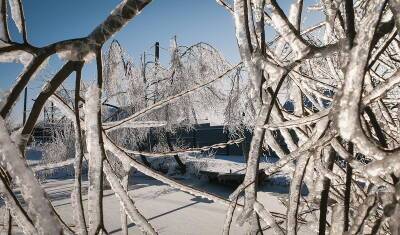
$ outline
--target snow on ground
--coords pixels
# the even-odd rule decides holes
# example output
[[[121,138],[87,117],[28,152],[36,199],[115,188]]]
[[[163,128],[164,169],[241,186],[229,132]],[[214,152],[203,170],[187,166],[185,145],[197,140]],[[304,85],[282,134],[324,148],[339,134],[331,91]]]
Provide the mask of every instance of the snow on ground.
[[[201,234],[221,234],[225,218],[226,206],[176,190],[160,182],[136,172],[130,179],[129,193],[138,208],[160,234],[172,235]],[[203,177],[199,177],[198,172],[202,170],[225,172],[243,171],[245,164],[242,156],[215,156],[211,158],[198,155],[186,155],[181,158],[188,166],[190,170],[184,177],[178,176],[175,171],[173,158],[159,158],[149,159],[153,167],[164,165],[168,166],[169,175],[177,177],[184,183],[188,184],[227,198],[235,188],[230,186],[210,183]],[[56,210],[69,226],[73,227],[73,216],[70,198],[73,187],[73,180],[70,173],[63,175],[66,171],[57,171],[52,179],[43,180],[42,184]],[[279,198],[287,198],[288,191],[287,176],[278,174],[274,179],[263,183],[258,194],[258,199],[268,210],[284,214],[286,213],[286,207],[280,202]],[[104,220],[107,231],[111,234],[121,234],[120,219],[121,214],[118,200],[111,190],[104,190]],[[31,149],[28,155],[30,165],[40,164],[40,152]],[[237,225],[233,222],[231,228],[231,234],[245,234],[245,228]],[[87,210],[87,179],[83,180],[83,189],[85,210]],[[129,228],[129,234],[141,234],[140,230],[131,222]],[[310,230],[302,226],[299,234],[313,234]],[[261,167],[265,167],[269,159],[264,159],[261,163]],[[271,230],[266,230],[263,234],[272,234]],[[12,234],[19,234],[17,227]],[[279,178],[283,183],[277,184]],[[267,226],[262,222],[263,227]],[[0,210],[4,209],[3,205]]]
[[[246,165],[245,160],[243,156],[223,155],[207,156],[203,154],[193,154],[187,155],[180,155],[181,160],[185,163],[188,169],[188,174],[191,176],[195,176],[200,177],[200,171],[205,171],[223,173],[238,173],[245,174]],[[174,175],[176,171],[177,165],[172,156],[160,158],[161,157],[148,158],[150,162],[155,169],[159,169],[168,168],[163,171],[171,175]],[[289,185],[290,180],[287,174],[283,172],[278,172],[272,176],[268,177],[268,181],[276,185]],[[276,161],[278,158],[270,157],[262,157],[260,163],[260,169],[265,169],[270,164]]]
[[[160,234],[172,235],[199,234],[221,234],[225,217],[226,207],[221,204],[213,202],[181,192],[146,176],[139,174],[135,174],[129,188],[129,194],[134,200],[137,207],[145,216]],[[73,225],[72,211],[70,199],[70,195],[73,188],[73,179],[64,179],[62,180],[50,180],[43,182],[43,186],[48,194],[56,210],[69,225]],[[119,203],[111,190],[106,190],[104,193],[104,219],[106,228],[110,234],[120,234],[121,230],[120,225],[120,216]],[[278,197],[285,197],[287,192],[287,187],[267,184],[262,187],[258,196],[259,200],[264,204],[267,209],[276,212],[285,213],[286,209],[280,202]],[[211,184],[203,180],[191,180],[185,179],[184,182],[220,195],[226,197],[232,192],[233,188],[227,186],[216,184]],[[244,228],[238,226],[233,223],[231,229],[231,234],[245,234]],[[140,230],[133,223],[129,223],[129,234],[141,234]],[[86,194],[87,182],[85,179],[84,184],[84,202],[86,211],[87,198]],[[300,234],[311,234],[307,229],[302,228]],[[264,234],[272,234],[271,230],[266,230]]]

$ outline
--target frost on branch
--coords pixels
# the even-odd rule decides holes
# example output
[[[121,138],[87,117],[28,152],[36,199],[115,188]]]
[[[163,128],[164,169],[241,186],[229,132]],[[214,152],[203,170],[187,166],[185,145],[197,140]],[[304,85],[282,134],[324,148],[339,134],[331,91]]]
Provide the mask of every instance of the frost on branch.
[[[92,40],[96,45],[101,45],[128,23],[132,18],[139,14],[144,7],[152,1],[150,0],[123,0],[111,13],[107,19],[95,29],[93,31],[89,36],[89,40]]]
[[[104,171],[108,181],[110,182],[112,188],[116,193],[117,197],[120,201],[121,206],[122,206],[129,217],[132,221],[139,225],[142,231],[149,234],[158,234],[151,225],[146,219],[138,210],[131,199],[128,194],[124,189],[117,177],[114,173],[107,159],[104,163]]]
[[[93,234],[100,229],[103,229],[102,204],[102,199],[103,195],[102,191],[103,179],[103,162],[104,152],[101,145],[101,139],[100,135],[102,134],[100,129],[101,125],[98,118],[98,114],[100,111],[100,91],[98,87],[93,85],[88,88],[85,96],[86,100],[85,107],[85,115],[86,143],[89,160],[88,179],[89,177],[88,200],[89,234]]]
[[[6,128],[4,120],[0,118],[0,166],[7,171],[16,183],[21,188],[22,196],[27,203],[27,212],[33,220],[33,222],[40,233],[45,234],[60,234],[62,230],[62,227],[58,219],[55,214],[54,210],[44,191],[36,179],[32,171],[27,166],[25,161],[20,153],[18,148],[11,140]]]
[[[60,59],[74,61],[82,61],[89,62],[95,58],[95,50],[96,46],[93,44],[88,43],[85,39],[85,41],[75,41],[71,43],[65,45],[61,44],[57,46],[57,53],[60,58]]]
[[[0,62],[7,63],[19,63],[24,65],[25,66],[26,66],[31,62],[34,57],[32,54],[22,50],[13,50],[15,51],[5,52],[1,52],[0,55]]]
[[[71,42],[63,43],[58,44],[56,49],[60,58],[65,60],[80,61],[91,61],[95,56],[95,49],[100,46],[104,44],[110,37],[116,33],[130,21],[134,17],[140,13],[140,11],[152,0],[124,0],[114,9],[105,21],[94,29],[88,36],[88,37],[81,40],[76,40]]]
[[[21,0],[9,0],[9,4],[11,9],[11,15],[14,22],[19,32],[22,33],[23,29],[23,21],[24,21],[23,17]]]

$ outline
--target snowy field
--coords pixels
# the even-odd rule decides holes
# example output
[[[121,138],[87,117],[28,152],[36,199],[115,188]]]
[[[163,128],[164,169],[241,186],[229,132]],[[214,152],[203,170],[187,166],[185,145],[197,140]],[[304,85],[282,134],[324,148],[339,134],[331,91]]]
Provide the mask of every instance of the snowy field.
[[[221,234],[225,217],[226,209],[224,205],[210,201],[181,192],[148,177],[141,175],[135,175],[129,189],[129,194],[135,201],[138,208],[145,216],[160,234],[167,234],[171,235],[180,234]],[[70,195],[73,188],[73,179],[65,179],[63,180],[51,180],[43,182],[43,186],[48,194],[56,210],[68,224],[73,225],[72,209],[70,199]],[[104,220],[106,228],[110,234],[120,234],[121,230],[120,223],[120,216],[119,203],[111,190],[106,190],[104,193]],[[287,192],[287,187],[281,186],[274,186],[265,184],[259,194],[259,199],[265,206],[268,209],[275,212],[285,213],[286,209],[279,201],[278,197],[285,197]],[[232,192],[232,188],[224,185],[210,184],[206,181],[202,180],[186,180],[184,182],[195,186],[226,197]],[[244,228],[238,226],[233,223],[231,229],[231,234],[244,234]],[[133,223],[129,223],[129,234],[141,234],[140,230]],[[86,204],[87,181],[85,179],[84,184],[84,203]],[[311,233],[302,226],[301,234]],[[265,234],[272,234],[271,230],[265,230]],[[17,230],[13,231],[18,234]]]
[[[129,194],[134,200],[138,208],[155,228],[159,234],[168,234],[172,235],[181,234],[222,234],[222,227],[224,223],[227,206],[182,192],[137,172],[130,177]],[[210,158],[187,156],[182,156],[184,161],[191,171],[184,176],[178,176],[171,172],[170,176],[178,179],[184,183],[227,198],[235,188],[230,186],[208,182],[207,178],[199,176],[198,171],[203,170],[223,172],[235,171],[239,172],[246,166],[242,156],[217,156]],[[67,170],[57,169],[49,178],[42,180],[42,184],[56,210],[68,225],[73,228],[73,216],[70,198],[73,187],[72,173]],[[272,180],[263,183],[258,195],[258,199],[269,211],[285,214],[287,209],[278,199],[287,197],[288,187],[285,176],[277,175]],[[104,191],[104,220],[107,231],[111,234],[121,234],[120,219],[121,214],[118,200],[110,189]],[[41,157],[40,151],[30,150],[28,155],[30,166],[40,165]],[[159,164],[164,164],[173,169],[174,165],[172,158],[155,159],[149,159],[154,168]],[[244,234],[246,230],[233,222],[231,228],[231,234]],[[142,234],[135,224],[129,223],[129,234]],[[84,205],[87,206],[87,179],[85,176],[83,183]],[[300,234],[311,234],[303,225],[300,230]],[[13,234],[20,234],[19,229],[14,226]],[[270,230],[266,229],[263,234],[273,234]],[[264,160],[259,166],[265,166],[268,161]]]

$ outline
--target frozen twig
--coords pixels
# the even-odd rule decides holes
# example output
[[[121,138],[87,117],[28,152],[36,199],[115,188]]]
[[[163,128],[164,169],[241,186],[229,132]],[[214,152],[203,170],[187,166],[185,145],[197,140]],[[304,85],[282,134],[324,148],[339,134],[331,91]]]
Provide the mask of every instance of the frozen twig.
[[[21,188],[22,195],[27,204],[27,211],[39,233],[44,234],[62,234],[62,226],[55,214],[56,214],[49,200],[48,200],[44,191],[36,179],[31,169],[29,169],[18,148],[12,141],[9,135],[8,135],[4,120],[0,118],[0,165],[5,169]]]

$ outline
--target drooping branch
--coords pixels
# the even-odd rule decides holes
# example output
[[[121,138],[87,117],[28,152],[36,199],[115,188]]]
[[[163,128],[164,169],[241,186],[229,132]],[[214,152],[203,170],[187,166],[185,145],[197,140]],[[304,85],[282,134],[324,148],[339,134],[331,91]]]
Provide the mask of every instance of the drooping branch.
[[[114,122],[112,126],[111,125],[104,129],[107,131],[117,127],[118,126],[123,124],[128,125],[127,122],[131,122],[145,114],[160,108],[179,99],[180,98],[208,85],[222,78],[226,75],[228,74],[241,65],[241,63],[239,63],[229,69],[219,76],[210,80],[207,82],[200,84],[189,89],[167,98],[163,100],[161,100],[135,113],[128,117],[118,121]]]

